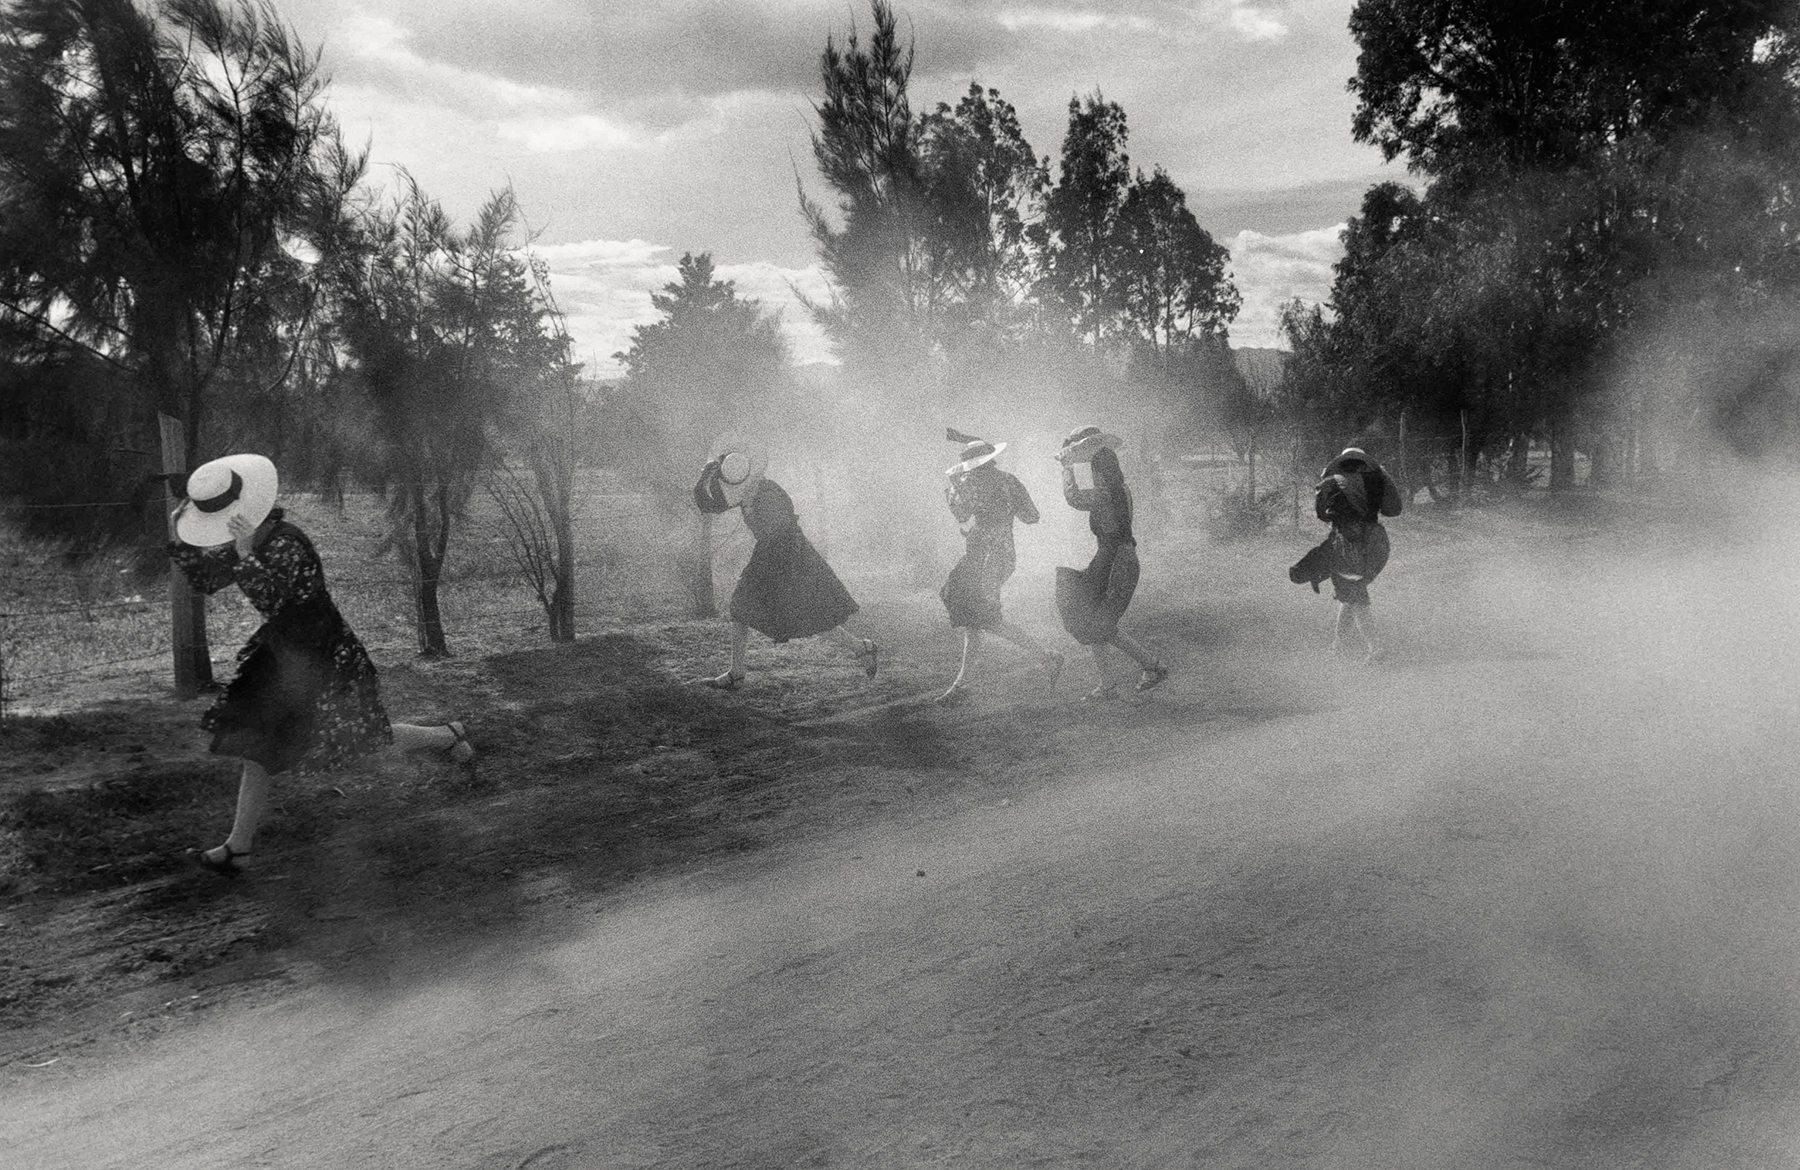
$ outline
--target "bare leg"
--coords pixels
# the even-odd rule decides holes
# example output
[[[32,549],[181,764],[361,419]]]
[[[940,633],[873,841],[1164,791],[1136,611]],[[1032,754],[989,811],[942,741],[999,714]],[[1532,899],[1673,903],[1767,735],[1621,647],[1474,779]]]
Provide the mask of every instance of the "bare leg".
[[[1090,647],[1100,681],[1095,689],[1086,696],[1087,700],[1093,701],[1116,698],[1116,684],[1111,675],[1109,660],[1110,644],[1102,642],[1094,644]]]
[[[1137,662],[1139,666],[1147,670],[1161,669],[1161,665],[1154,654],[1124,631],[1120,630],[1115,633],[1112,643]]]
[[[447,725],[429,726],[395,722],[392,726],[394,748],[401,753],[422,750],[447,751],[457,742],[455,734]]]
[[[1053,690],[1067,659],[1061,652],[1049,650],[1024,630],[1010,622],[1002,622],[993,632],[1023,649],[1043,659],[1047,677],[1047,689]]]
[[[1142,669],[1135,689],[1139,692],[1146,692],[1161,684],[1167,678],[1168,670],[1152,652],[1120,629],[1115,634],[1112,643],[1137,662]]]
[[[1376,638],[1376,629],[1371,607],[1367,605],[1351,606],[1352,620],[1365,645],[1366,660],[1373,661],[1382,654]]]
[[[447,753],[458,763],[469,764],[477,753],[465,734],[458,735],[461,723],[429,726],[395,722],[391,725],[393,734],[393,749],[402,753],[417,751],[433,751]]]
[[[749,629],[745,624],[733,620],[730,624],[730,657],[728,670],[721,675],[702,678],[698,682],[721,689],[733,689],[745,676],[745,658]]]
[[[975,627],[962,627],[963,651],[958,673],[949,687],[934,701],[941,706],[959,705],[969,697],[968,683],[978,656],[982,640],[982,630]]]
[[[261,764],[245,759],[242,766],[240,785],[232,830],[225,843],[206,852],[204,856],[216,865],[229,865],[233,857],[250,854],[254,836],[267,808],[270,785],[270,775]]]
[[[833,628],[823,635],[850,652],[863,666],[866,674],[872,678],[877,673],[879,661],[879,648],[877,643],[861,634],[861,626],[852,621]]]
[[[983,630],[973,627],[964,627],[963,632],[963,651],[959,671],[952,685],[952,689],[963,686],[968,681],[979,654],[983,636]]]
[[[1333,636],[1332,649],[1333,655],[1342,655],[1345,635],[1353,628],[1355,618],[1349,603],[1339,602]]]

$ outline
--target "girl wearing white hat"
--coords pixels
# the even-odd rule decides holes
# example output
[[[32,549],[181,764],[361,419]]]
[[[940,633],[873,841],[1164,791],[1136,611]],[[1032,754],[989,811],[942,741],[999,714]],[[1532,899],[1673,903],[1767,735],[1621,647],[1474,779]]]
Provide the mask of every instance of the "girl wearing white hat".
[[[696,507],[715,516],[739,507],[756,544],[730,599],[731,641],[728,671],[699,681],[718,689],[734,689],[746,678],[745,658],[749,629],[755,629],[779,643],[806,636],[828,634],[846,645],[871,679],[878,671],[878,644],[867,638],[855,638],[842,627],[860,608],[827,563],[801,531],[791,498],[779,485],[763,476],[764,455],[727,436],[715,442],[714,452],[693,489]]]
[[[1025,631],[1002,617],[1001,588],[1015,569],[1014,520],[1035,525],[1041,517],[1022,482],[998,466],[996,459],[1008,444],[988,442],[950,430],[950,439],[965,441],[960,461],[948,469],[947,501],[954,518],[964,527],[965,551],[939,593],[953,626],[963,631],[963,653],[959,671],[948,690],[935,701],[944,707],[959,704],[969,697],[968,681],[979,653],[984,631],[990,631],[1043,660],[1052,689],[1064,665],[1064,655],[1046,649]]]
[[[1146,692],[1164,682],[1169,670],[1146,648],[1119,628],[1119,621],[1133,597],[1140,570],[1132,524],[1132,500],[1115,452],[1123,444],[1119,437],[1090,426],[1078,428],[1065,439],[1057,458],[1062,462],[1065,499],[1072,507],[1089,513],[1089,525],[1097,541],[1097,551],[1085,570],[1057,569],[1057,603],[1066,629],[1078,642],[1090,646],[1100,678],[1098,686],[1084,698],[1089,701],[1117,699],[1119,695],[1108,662],[1107,647],[1117,647],[1142,667],[1135,691]],[[1076,467],[1083,464],[1091,471],[1091,487],[1077,480]]]
[[[403,750],[435,749],[468,766],[476,754],[460,723],[432,727],[390,722],[380,700],[375,667],[327,593],[320,560],[309,539],[274,506],[278,484],[275,466],[261,455],[237,454],[210,461],[187,476],[184,499],[173,519],[178,540],[169,544],[171,559],[197,589],[209,595],[235,583],[265,619],[237,656],[237,674],[200,722],[213,736],[211,751],[242,758],[242,771],[233,829],[223,845],[189,855],[206,868],[231,875],[241,870],[267,805],[271,775],[292,769],[332,767],[351,756],[391,744]]]

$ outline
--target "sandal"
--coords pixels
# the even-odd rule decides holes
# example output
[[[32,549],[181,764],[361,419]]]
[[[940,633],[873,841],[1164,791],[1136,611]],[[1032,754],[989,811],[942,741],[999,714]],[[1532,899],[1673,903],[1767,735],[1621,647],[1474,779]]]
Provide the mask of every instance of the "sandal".
[[[453,721],[445,725],[454,737],[453,743],[447,750],[447,754],[452,761],[467,766],[472,766],[478,753],[471,741],[467,737],[465,725],[459,721]]]
[[[1136,691],[1140,693],[1150,691],[1165,681],[1169,673],[1167,668],[1159,664],[1144,669],[1135,687]]]
[[[879,649],[877,643],[867,638],[862,638],[862,647],[855,655],[856,661],[867,659],[864,669],[866,676],[870,678],[876,677],[879,667]]]
[[[728,671],[720,675],[703,678],[697,681],[702,685],[721,690],[735,690],[746,676],[744,671]]]
[[[216,848],[223,849],[223,856],[218,858],[212,856],[211,851],[191,848],[185,851],[184,857],[189,862],[209,871],[224,876],[235,877],[244,872],[246,868],[239,860],[250,855],[250,850],[238,851],[226,844],[222,844]]]

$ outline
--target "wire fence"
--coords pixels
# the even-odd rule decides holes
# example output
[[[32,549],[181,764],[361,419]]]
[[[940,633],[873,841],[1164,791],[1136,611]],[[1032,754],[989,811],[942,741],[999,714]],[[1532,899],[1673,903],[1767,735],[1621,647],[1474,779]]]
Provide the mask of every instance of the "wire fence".
[[[118,500],[74,503],[0,504],[0,711],[80,699],[84,682],[97,679],[117,691],[123,674],[142,691],[166,687],[173,658],[165,555],[147,517],[138,541],[75,557],[68,546],[19,536],[6,517],[31,511],[129,507]],[[647,495],[622,489],[609,473],[588,473],[574,513],[576,631],[686,614],[694,600],[679,566],[691,559],[699,522],[693,511],[667,512]],[[1286,432],[1262,435],[1254,459],[1222,438],[1178,459],[1137,462],[1129,471],[1144,530],[1235,532],[1279,525],[1312,526],[1310,486],[1332,443]],[[394,542],[384,500],[371,494],[312,495],[287,493],[282,504],[319,549],[333,598],[371,652],[403,658],[419,649],[414,580]],[[517,562],[499,506],[478,492],[457,522],[438,588],[439,609],[454,650],[491,654],[547,640],[548,616]],[[837,487],[821,482],[791,485],[809,537],[833,558],[880,522],[880,500],[852,517]],[[208,637],[216,667],[224,667],[261,618],[233,588],[207,599]],[[1453,436],[1415,437],[1400,461],[1388,455],[1390,472],[1405,469],[1407,494],[1456,474]],[[715,582],[727,584],[754,544],[743,524],[726,520],[711,526]],[[1033,486],[1034,492],[1056,491],[1053,477]],[[887,518],[897,537],[909,521]],[[919,515],[921,526],[946,527]]]

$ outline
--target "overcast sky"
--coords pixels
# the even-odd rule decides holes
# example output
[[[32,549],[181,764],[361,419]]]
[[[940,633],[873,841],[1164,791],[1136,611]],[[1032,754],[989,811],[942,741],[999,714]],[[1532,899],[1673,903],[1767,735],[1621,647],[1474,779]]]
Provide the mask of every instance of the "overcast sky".
[[[353,144],[368,144],[377,178],[403,166],[462,223],[491,190],[510,181],[546,255],[581,358],[605,375],[636,324],[655,318],[648,294],[672,280],[681,253],[711,251],[721,277],[783,312],[802,362],[828,356],[790,290],[823,290],[797,204],[796,181],[824,198],[809,151],[820,54],[828,37],[871,28],[867,1],[819,0],[284,0],[281,11],[325,58],[331,104]],[[1163,166],[1184,189],[1200,224],[1230,249],[1245,308],[1231,331],[1234,345],[1274,345],[1276,308],[1289,297],[1323,300],[1340,227],[1370,183],[1402,175],[1349,136],[1356,49],[1345,28],[1353,0],[1021,2],[917,0],[895,6],[917,49],[910,93],[916,111],[956,101],[974,80],[1016,106],[1026,136],[1039,155],[1058,156],[1070,97],[1099,91],[1126,110],[1134,167]]]

